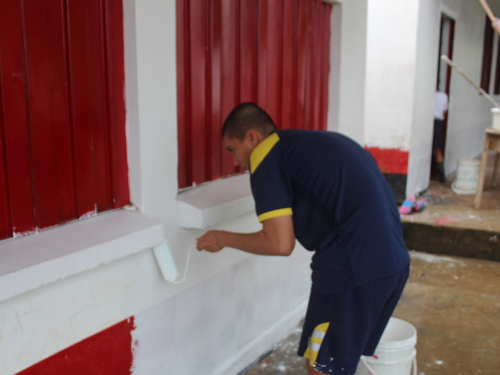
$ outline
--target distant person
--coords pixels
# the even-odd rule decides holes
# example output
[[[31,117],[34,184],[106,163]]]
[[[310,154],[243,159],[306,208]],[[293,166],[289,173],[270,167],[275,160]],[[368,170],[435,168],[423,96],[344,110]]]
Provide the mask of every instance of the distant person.
[[[373,157],[355,142],[339,133],[290,129],[279,131],[266,111],[252,103],[242,103],[233,109],[223,124],[222,135],[227,148],[233,155],[236,164],[250,171],[250,180],[259,221],[263,224],[261,231],[253,233],[236,233],[219,230],[209,231],[198,239],[197,249],[215,253],[227,246],[253,254],[287,256],[293,252],[296,238],[307,250],[315,252],[312,261],[312,288],[298,353],[307,359],[308,374],[354,375],[361,355],[372,356],[402,293],[409,274],[410,258],[404,243],[402,226],[395,198]]]
[[[433,155],[436,162],[439,173],[440,179],[442,183],[446,182],[446,176],[444,166],[444,160],[443,149],[444,145],[443,134],[443,127],[444,121],[446,117],[448,109],[448,95],[442,91],[436,90],[434,100],[434,120],[433,143]]]

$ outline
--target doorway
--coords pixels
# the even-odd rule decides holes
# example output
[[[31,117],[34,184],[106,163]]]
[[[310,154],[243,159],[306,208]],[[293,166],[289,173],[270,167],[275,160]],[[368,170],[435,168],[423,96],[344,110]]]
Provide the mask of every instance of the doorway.
[[[448,56],[452,61],[453,57],[453,52],[455,21],[444,14],[441,14],[438,53],[438,65],[436,83],[437,90],[444,92],[449,96],[450,90],[451,72],[452,70],[450,66],[441,60],[441,56],[444,55]],[[443,121],[442,135],[443,143],[442,151],[444,156],[445,152],[448,120],[448,114]],[[439,174],[436,162],[432,156],[431,169],[431,178],[439,177]]]

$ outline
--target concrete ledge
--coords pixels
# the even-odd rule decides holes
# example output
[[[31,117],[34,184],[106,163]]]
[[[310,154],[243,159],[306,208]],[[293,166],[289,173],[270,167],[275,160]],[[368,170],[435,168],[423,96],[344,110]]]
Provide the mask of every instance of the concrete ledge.
[[[500,261],[500,233],[491,231],[472,229],[444,226],[439,226],[419,223],[403,222],[405,244],[408,249],[432,253],[474,258],[488,260]]]
[[[188,189],[179,193],[177,197],[179,212],[179,217],[180,225],[185,228],[205,229],[213,226],[217,224],[254,211],[254,202],[250,186],[249,177],[247,173],[241,175],[233,176],[206,183],[200,186]]]
[[[13,297],[67,277],[125,257],[155,246],[164,241],[164,232],[163,225],[158,221],[147,217],[138,212],[129,211],[123,209],[101,214],[92,218],[74,222],[31,235],[6,241],[0,244],[0,302]]]

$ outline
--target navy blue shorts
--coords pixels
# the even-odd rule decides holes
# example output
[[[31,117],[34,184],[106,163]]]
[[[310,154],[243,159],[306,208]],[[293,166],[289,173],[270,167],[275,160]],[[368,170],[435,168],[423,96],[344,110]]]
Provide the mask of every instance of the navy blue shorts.
[[[443,140],[443,127],[444,121],[442,120],[434,119],[433,141],[433,148],[443,148],[444,143]]]
[[[409,265],[396,275],[382,278],[339,294],[330,295],[311,293],[307,312],[297,355],[307,358],[312,367],[321,373],[339,375],[354,375],[361,355],[372,356],[374,352],[386,326],[400,298],[409,275]]]

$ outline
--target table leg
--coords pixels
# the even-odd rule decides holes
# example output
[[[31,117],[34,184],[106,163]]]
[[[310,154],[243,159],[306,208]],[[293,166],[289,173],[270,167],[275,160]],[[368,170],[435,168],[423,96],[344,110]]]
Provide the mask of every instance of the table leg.
[[[498,169],[500,166],[500,153],[498,152],[496,152],[492,179],[492,186],[495,187],[496,187],[497,183],[496,184],[497,179],[497,175]]]
[[[478,185],[474,202],[474,206],[475,208],[479,208],[480,206],[482,194],[484,186],[484,182],[488,155],[489,147],[489,136],[490,135],[486,134],[483,151],[482,156],[480,172],[478,181]]]

